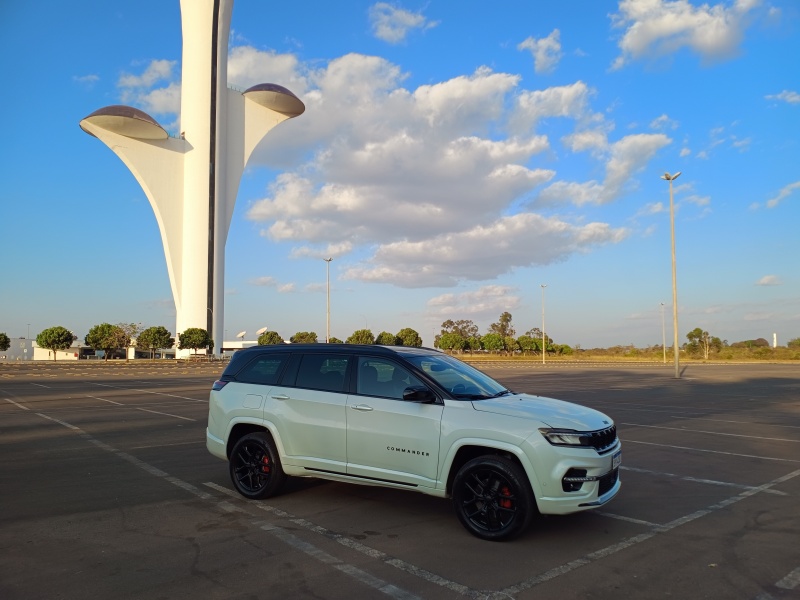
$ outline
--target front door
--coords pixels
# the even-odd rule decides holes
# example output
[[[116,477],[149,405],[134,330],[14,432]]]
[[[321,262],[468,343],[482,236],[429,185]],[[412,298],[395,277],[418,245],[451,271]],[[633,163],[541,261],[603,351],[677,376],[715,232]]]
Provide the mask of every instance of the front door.
[[[355,366],[357,373],[356,394],[351,394],[347,400],[347,474],[380,480],[397,482],[426,487],[434,487],[437,479],[441,420],[443,409],[442,404],[421,404],[402,400],[402,391],[410,385],[425,385],[401,365],[389,359],[363,356],[359,357]]]

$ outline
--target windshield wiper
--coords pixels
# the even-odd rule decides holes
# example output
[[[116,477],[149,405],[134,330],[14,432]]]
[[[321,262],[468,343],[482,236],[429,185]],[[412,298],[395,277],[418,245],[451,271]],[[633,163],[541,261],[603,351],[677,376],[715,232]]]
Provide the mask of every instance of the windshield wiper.
[[[511,390],[505,389],[490,397],[495,398],[510,394],[515,394]]]

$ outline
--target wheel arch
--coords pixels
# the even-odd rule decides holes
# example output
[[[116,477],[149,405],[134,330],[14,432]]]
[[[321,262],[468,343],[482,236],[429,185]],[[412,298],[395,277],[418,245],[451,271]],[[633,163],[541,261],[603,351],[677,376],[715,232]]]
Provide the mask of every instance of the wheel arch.
[[[283,458],[283,449],[279,439],[276,435],[275,431],[265,423],[255,423],[247,421],[235,422],[228,433],[226,443],[226,456],[230,459],[231,452],[239,439],[251,433],[260,432],[267,433],[275,444],[280,457]]]
[[[526,475],[534,497],[534,501],[538,504],[538,499],[540,487],[531,466],[521,453],[521,450],[517,447],[491,446],[485,445],[479,442],[465,443],[457,449],[449,465],[446,481],[446,492],[448,496],[452,494],[452,487],[455,477],[461,468],[472,459],[484,456],[500,456],[512,461],[520,467]]]

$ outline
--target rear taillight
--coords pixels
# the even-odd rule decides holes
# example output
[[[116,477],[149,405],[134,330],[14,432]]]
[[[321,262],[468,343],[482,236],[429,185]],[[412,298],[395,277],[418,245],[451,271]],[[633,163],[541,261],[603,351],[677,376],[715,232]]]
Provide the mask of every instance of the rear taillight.
[[[218,391],[222,389],[228,382],[226,381],[218,380],[213,383],[212,387],[212,391]]]

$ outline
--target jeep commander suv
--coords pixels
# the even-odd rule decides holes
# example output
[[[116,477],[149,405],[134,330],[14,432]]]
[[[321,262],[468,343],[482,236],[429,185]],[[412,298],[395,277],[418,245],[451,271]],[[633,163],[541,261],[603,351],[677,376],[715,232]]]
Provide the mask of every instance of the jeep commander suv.
[[[595,410],[555,399],[512,392],[477,369],[441,352],[422,348],[337,344],[255,346],[236,353],[210,393],[207,447],[212,454],[228,461],[233,485],[245,497],[256,500],[277,494],[287,475],[413,490],[440,497],[451,497],[459,520],[472,535],[489,540],[510,539],[525,530],[536,511],[543,514],[565,514],[598,507],[612,499],[620,489],[618,474],[622,451],[612,419]]]

